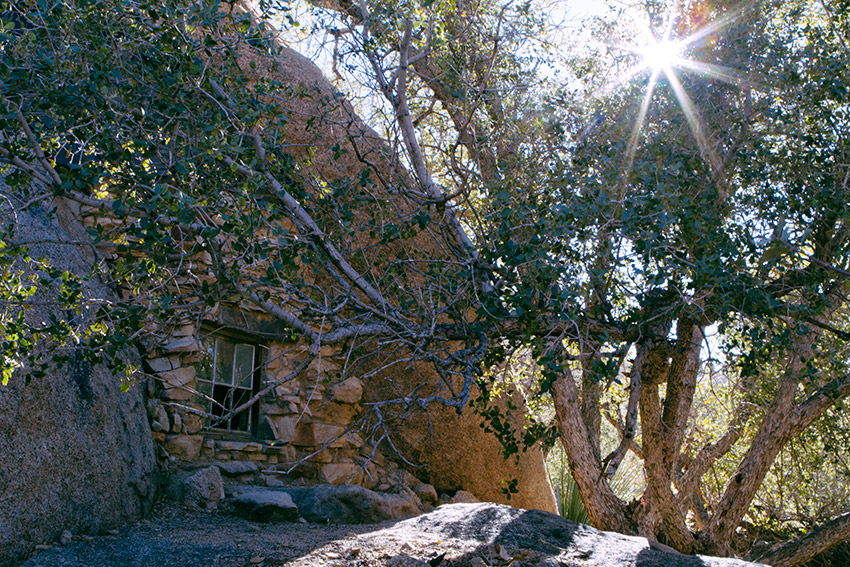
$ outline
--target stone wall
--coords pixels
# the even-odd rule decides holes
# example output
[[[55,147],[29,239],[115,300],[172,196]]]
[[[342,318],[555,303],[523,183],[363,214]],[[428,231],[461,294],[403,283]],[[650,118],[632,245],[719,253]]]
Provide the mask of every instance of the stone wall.
[[[378,486],[389,475],[383,468],[384,458],[364,441],[363,435],[356,430],[347,431],[361,414],[362,385],[357,376],[335,381],[328,377],[337,376],[341,366],[338,350],[323,346],[321,354],[297,377],[286,380],[300,362],[297,345],[262,338],[261,334],[268,335],[273,322],[261,314],[242,311],[237,319],[233,310],[222,307],[206,325],[179,325],[148,358],[147,365],[157,385],[154,397],[147,404],[154,439],[163,450],[163,456],[177,466],[214,462],[243,461],[255,463],[260,473],[258,480],[271,486],[283,481],[304,483],[353,484],[371,488]],[[263,362],[260,389],[275,384],[257,403],[259,421],[255,433],[218,431],[211,419],[200,415],[209,411],[208,398],[199,392],[196,365],[199,361],[200,336],[210,333],[211,326],[223,327],[221,320],[236,324],[242,341],[251,341],[261,349]]]
[[[152,351],[147,363],[156,384],[155,397],[147,404],[154,438],[174,471],[238,462],[251,464],[230,469],[241,479],[268,486],[329,484],[336,485],[357,485],[376,490],[397,490],[400,484],[412,489],[421,484],[432,484],[438,492],[449,496],[465,490],[479,499],[550,511],[557,510],[539,450],[533,449],[517,458],[503,459],[499,441],[480,427],[480,419],[469,408],[460,416],[451,408],[433,407],[429,415],[417,413],[388,424],[397,448],[422,467],[402,469],[398,457],[371,446],[368,431],[357,423],[363,412],[362,402],[385,400],[390,394],[382,384],[401,389],[411,388],[411,376],[422,377],[422,373],[391,372],[363,383],[357,376],[341,376],[343,362],[339,350],[323,346],[319,355],[298,377],[287,379],[299,365],[305,346],[261,337],[287,335],[273,332],[274,320],[259,312],[220,306],[204,324],[184,322],[175,325],[170,335],[164,336],[161,346]],[[213,329],[234,333],[244,341],[254,340],[263,350],[262,387],[270,391],[257,403],[259,422],[255,436],[240,432],[225,432],[209,426],[212,421],[199,415],[205,411],[205,399],[198,391],[199,338]],[[519,493],[509,497],[501,490],[513,479],[519,480]]]

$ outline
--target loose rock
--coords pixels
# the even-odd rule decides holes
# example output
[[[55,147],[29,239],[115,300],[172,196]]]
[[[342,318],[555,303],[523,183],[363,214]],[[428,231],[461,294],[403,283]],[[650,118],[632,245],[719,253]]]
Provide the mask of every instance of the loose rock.
[[[282,491],[264,490],[257,489],[240,495],[233,499],[234,510],[240,516],[251,521],[262,522],[294,522],[298,520],[299,514],[298,506],[293,501],[292,497],[287,493]]]
[[[258,472],[259,468],[257,464],[251,461],[227,461],[223,462],[217,462],[213,465],[218,468],[224,476],[235,477],[245,474]]]
[[[429,484],[419,483],[410,487],[414,494],[419,498],[422,503],[435,504],[438,499],[437,493],[434,487]]]
[[[445,499],[446,503],[457,504],[462,503],[467,504],[474,503],[478,503],[479,501],[474,495],[469,492],[462,490],[458,490],[456,494],[452,497]]]
[[[202,509],[212,510],[217,509],[219,503],[224,497],[223,481],[218,468],[212,466],[196,472],[183,481],[183,493],[184,503],[191,507],[196,507]]]
[[[388,494],[378,493],[359,486],[343,486],[319,485],[313,488],[297,489],[286,489],[297,503],[302,516],[309,521],[316,523],[349,524],[377,523],[387,520],[409,517],[420,513],[421,501],[411,492],[400,494]]]

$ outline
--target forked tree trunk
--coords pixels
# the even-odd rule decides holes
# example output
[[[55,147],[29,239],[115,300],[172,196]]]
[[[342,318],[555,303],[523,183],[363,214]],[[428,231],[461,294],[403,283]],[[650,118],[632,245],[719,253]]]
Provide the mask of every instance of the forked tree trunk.
[[[667,467],[664,451],[664,440],[673,433],[664,430],[658,389],[659,383],[669,374],[670,369],[664,347],[653,347],[646,359],[646,363],[641,370],[641,375],[644,380],[639,403],[642,432],[642,447],[644,455],[644,465],[648,479],[645,501],[655,508],[662,525],[661,531],[664,535],[667,543],[683,553],[692,553],[694,548],[694,538],[687,526],[684,515],[679,507],[671,487],[671,469]]]

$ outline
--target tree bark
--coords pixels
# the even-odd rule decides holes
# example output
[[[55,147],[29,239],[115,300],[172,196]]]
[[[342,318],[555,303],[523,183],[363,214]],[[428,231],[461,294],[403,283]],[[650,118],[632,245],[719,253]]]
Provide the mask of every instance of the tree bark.
[[[678,319],[676,348],[670,363],[662,421],[662,446],[664,466],[670,476],[678,457],[687,427],[695,392],[700,362],[699,358],[703,335],[702,327],[685,317]]]
[[[603,391],[600,377],[596,375],[594,367],[600,360],[598,354],[594,353],[582,361],[582,374],[581,407],[582,419],[586,427],[594,456],[597,461],[601,459],[600,441],[601,435],[601,420],[600,403]]]
[[[775,567],[797,567],[809,561],[817,555],[840,543],[850,540],[850,514],[846,514],[818,527],[801,537],[782,544],[753,559]]]
[[[641,391],[639,404],[642,433],[642,446],[644,454],[644,466],[646,471],[648,482],[646,491],[650,497],[647,501],[656,509],[659,514],[667,544],[684,553],[692,553],[694,548],[694,538],[687,526],[684,516],[673,494],[671,484],[671,471],[665,462],[664,449],[664,439],[667,434],[663,429],[661,406],[658,391],[658,385],[669,370],[665,345],[652,348],[641,374],[645,381]]]
[[[581,407],[577,389],[572,375],[566,374],[553,384],[553,396],[559,430],[564,448],[568,458],[571,473],[576,483],[592,524],[599,529],[633,535],[635,531],[628,519],[624,505],[611,489],[602,473],[600,460],[595,457],[581,414]]]

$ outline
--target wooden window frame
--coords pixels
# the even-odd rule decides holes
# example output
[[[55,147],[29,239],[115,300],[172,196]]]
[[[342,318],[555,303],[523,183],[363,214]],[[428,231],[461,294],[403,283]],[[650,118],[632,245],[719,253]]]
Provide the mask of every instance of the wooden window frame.
[[[198,369],[197,389],[200,394],[199,401],[204,405],[207,412],[214,415],[222,415],[241,404],[261,390],[264,345],[258,341],[241,333],[233,333],[218,329],[202,329],[200,339],[203,351],[209,353],[209,346],[212,342],[212,356],[207,370]],[[254,404],[250,408],[215,426],[211,426],[212,420],[207,418],[204,432],[213,433],[217,436],[233,436],[237,437],[248,436],[256,439],[259,420],[259,404]],[[251,384],[249,389],[238,384],[236,357],[240,347],[248,347],[252,349]],[[230,374],[229,383],[219,376],[219,358],[223,342],[232,346],[232,352],[229,366]]]

